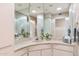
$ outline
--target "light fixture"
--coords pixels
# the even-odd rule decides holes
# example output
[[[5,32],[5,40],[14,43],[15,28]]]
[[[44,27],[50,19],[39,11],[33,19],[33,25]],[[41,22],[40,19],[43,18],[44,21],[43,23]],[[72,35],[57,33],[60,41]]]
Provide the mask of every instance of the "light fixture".
[[[34,24],[34,21],[32,20],[29,21],[33,24]]]
[[[23,5],[22,4],[18,4],[19,7]]]
[[[40,9],[41,7],[40,6],[36,7]]]
[[[48,6],[50,7],[54,6],[52,5],[52,4]]]
[[[57,8],[57,12],[58,11],[62,10],[62,8]]]
[[[69,20],[69,17],[66,17],[65,20]]]
[[[36,10],[32,10],[32,13],[36,13]]]
[[[70,12],[74,13],[75,11],[73,9],[69,9],[69,13]]]

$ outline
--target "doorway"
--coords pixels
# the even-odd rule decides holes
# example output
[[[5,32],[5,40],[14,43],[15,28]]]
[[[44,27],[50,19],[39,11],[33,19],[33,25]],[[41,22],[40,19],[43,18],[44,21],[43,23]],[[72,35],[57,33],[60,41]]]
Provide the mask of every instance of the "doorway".
[[[60,19],[55,19],[55,39],[58,40],[62,40],[64,36],[64,32],[65,24],[65,19],[63,18],[58,18]]]

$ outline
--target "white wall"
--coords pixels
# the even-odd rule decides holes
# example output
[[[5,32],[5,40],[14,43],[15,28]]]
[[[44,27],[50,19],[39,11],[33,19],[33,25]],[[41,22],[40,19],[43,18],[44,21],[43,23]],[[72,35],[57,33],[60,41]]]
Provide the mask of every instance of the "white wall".
[[[69,9],[69,16],[71,29],[71,37],[73,42],[74,34],[74,29],[75,25],[74,27],[76,20],[76,13],[74,12],[76,12],[75,8],[76,10],[75,4],[71,4],[70,8]]]
[[[43,29],[44,22],[44,18],[43,15],[38,15],[37,18],[37,35],[39,39],[41,34],[41,29]]]
[[[52,38],[55,38],[55,19],[52,19],[51,22],[51,30]]]
[[[24,29],[26,33],[28,31],[27,28],[28,30],[27,24],[28,26],[27,17],[28,16],[22,16],[16,19],[15,20],[15,25],[16,29],[15,27],[16,30],[14,30],[18,33],[21,33],[21,30]]]
[[[74,21],[79,23],[79,4],[77,3],[73,4],[74,5],[74,9],[75,13],[74,11],[75,15],[75,20],[77,21]]]
[[[44,33],[47,33],[52,34],[51,31],[52,33],[51,29],[51,25],[52,23],[51,19],[52,21],[51,16],[52,15],[46,15],[44,19]]]
[[[63,16],[61,17],[63,18],[57,17],[59,18],[55,19],[55,38],[58,40],[63,40],[64,34],[65,24],[65,20]]]
[[[64,20],[65,18],[65,27],[64,32],[64,36],[68,36],[68,29],[71,29],[69,25],[69,21],[70,21],[69,17],[65,17]]]
[[[30,19],[30,38],[34,38],[35,36],[35,22],[34,21]]]
[[[5,3],[1,3],[0,6],[0,55],[11,55],[13,53],[13,49],[15,48],[13,48],[14,42],[14,4]]]

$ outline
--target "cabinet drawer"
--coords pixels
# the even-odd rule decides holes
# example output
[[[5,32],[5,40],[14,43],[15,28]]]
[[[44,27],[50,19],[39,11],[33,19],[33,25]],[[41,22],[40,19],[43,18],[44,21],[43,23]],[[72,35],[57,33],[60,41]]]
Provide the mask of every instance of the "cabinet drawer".
[[[60,45],[53,45],[53,48],[64,50],[71,51],[73,51],[73,47],[72,46]]]
[[[29,56],[40,56],[41,52],[40,54],[40,51],[31,51],[33,52],[29,52]]]
[[[27,50],[28,49],[25,48],[15,51],[15,55],[21,56],[22,55],[26,53],[27,55]]]
[[[12,46],[7,46],[9,47],[1,48],[0,51],[0,57],[1,55],[5,56],[14,55],[14,51],[13,53],[14,50]]]
[[[73,53],[71,53],[64,51],[58,50],[54,50],[53,53],[54,56],[73,56]]]
[[[8,53],[12,51],[13,49],[13,47],[4,47],[6,48],[1,48],[0,51],[0,53]]]
[[[79,45],[78,47],[78,57],[79,55]]]
[[[35,50],[46,49],[51,47],[49,44],[47,45],[39,45],[27,47],[29,48],[29,51]]]
[[[47,50],[42,50],[42,56],[52,56],[52,52],[51,49],[45,49]]]

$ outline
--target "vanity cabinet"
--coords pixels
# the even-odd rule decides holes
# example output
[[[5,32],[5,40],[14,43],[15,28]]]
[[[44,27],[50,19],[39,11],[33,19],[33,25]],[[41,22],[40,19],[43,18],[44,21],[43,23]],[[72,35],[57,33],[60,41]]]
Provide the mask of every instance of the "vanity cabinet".
[[[78,55],[75,53],[77,53],[75,49],[77,48],[73,45],[66,44],[62,43],[64,44],[58,43],[41,43],[39,44],[30,45],[21,49],[16,51],[16,55],[27,56],[25,55],[30,56],[73,56]],[[38,43],[39,43],[39,42],[38,41]]]
[[[78,52],[77,50],[78,53],[78,57],[79,55],[79,45],[78,48]]]
[[[53,54],[52,55],[52,50],[51,49],[47,49],[42,51],[42,56],[52,56]]]
[[[40,45],[31,46],[27,49],[29,49],[29,56],[35,55],[36,56],[42,56],[51,55],[52,53],[51,52],[51,48],[50,44],[38,44]]]
[[[40,51],[31,51],[30,53],[29,51],[29,56],[40,56]]]
[[[22,56],[27,55],[27,48],[24,48],[14,51],[15,53],[15,55]]]
[[[75,46],[69,45],[60,44],[56,44],[54,45],[53,46],[53,55],[56,56],[74,56],[75,54],[74,49],[75,51]]]
[[[56,56],[73,56],[73,53],[68,52],[60,50],[58,50],[54,49],[53,55]]]

